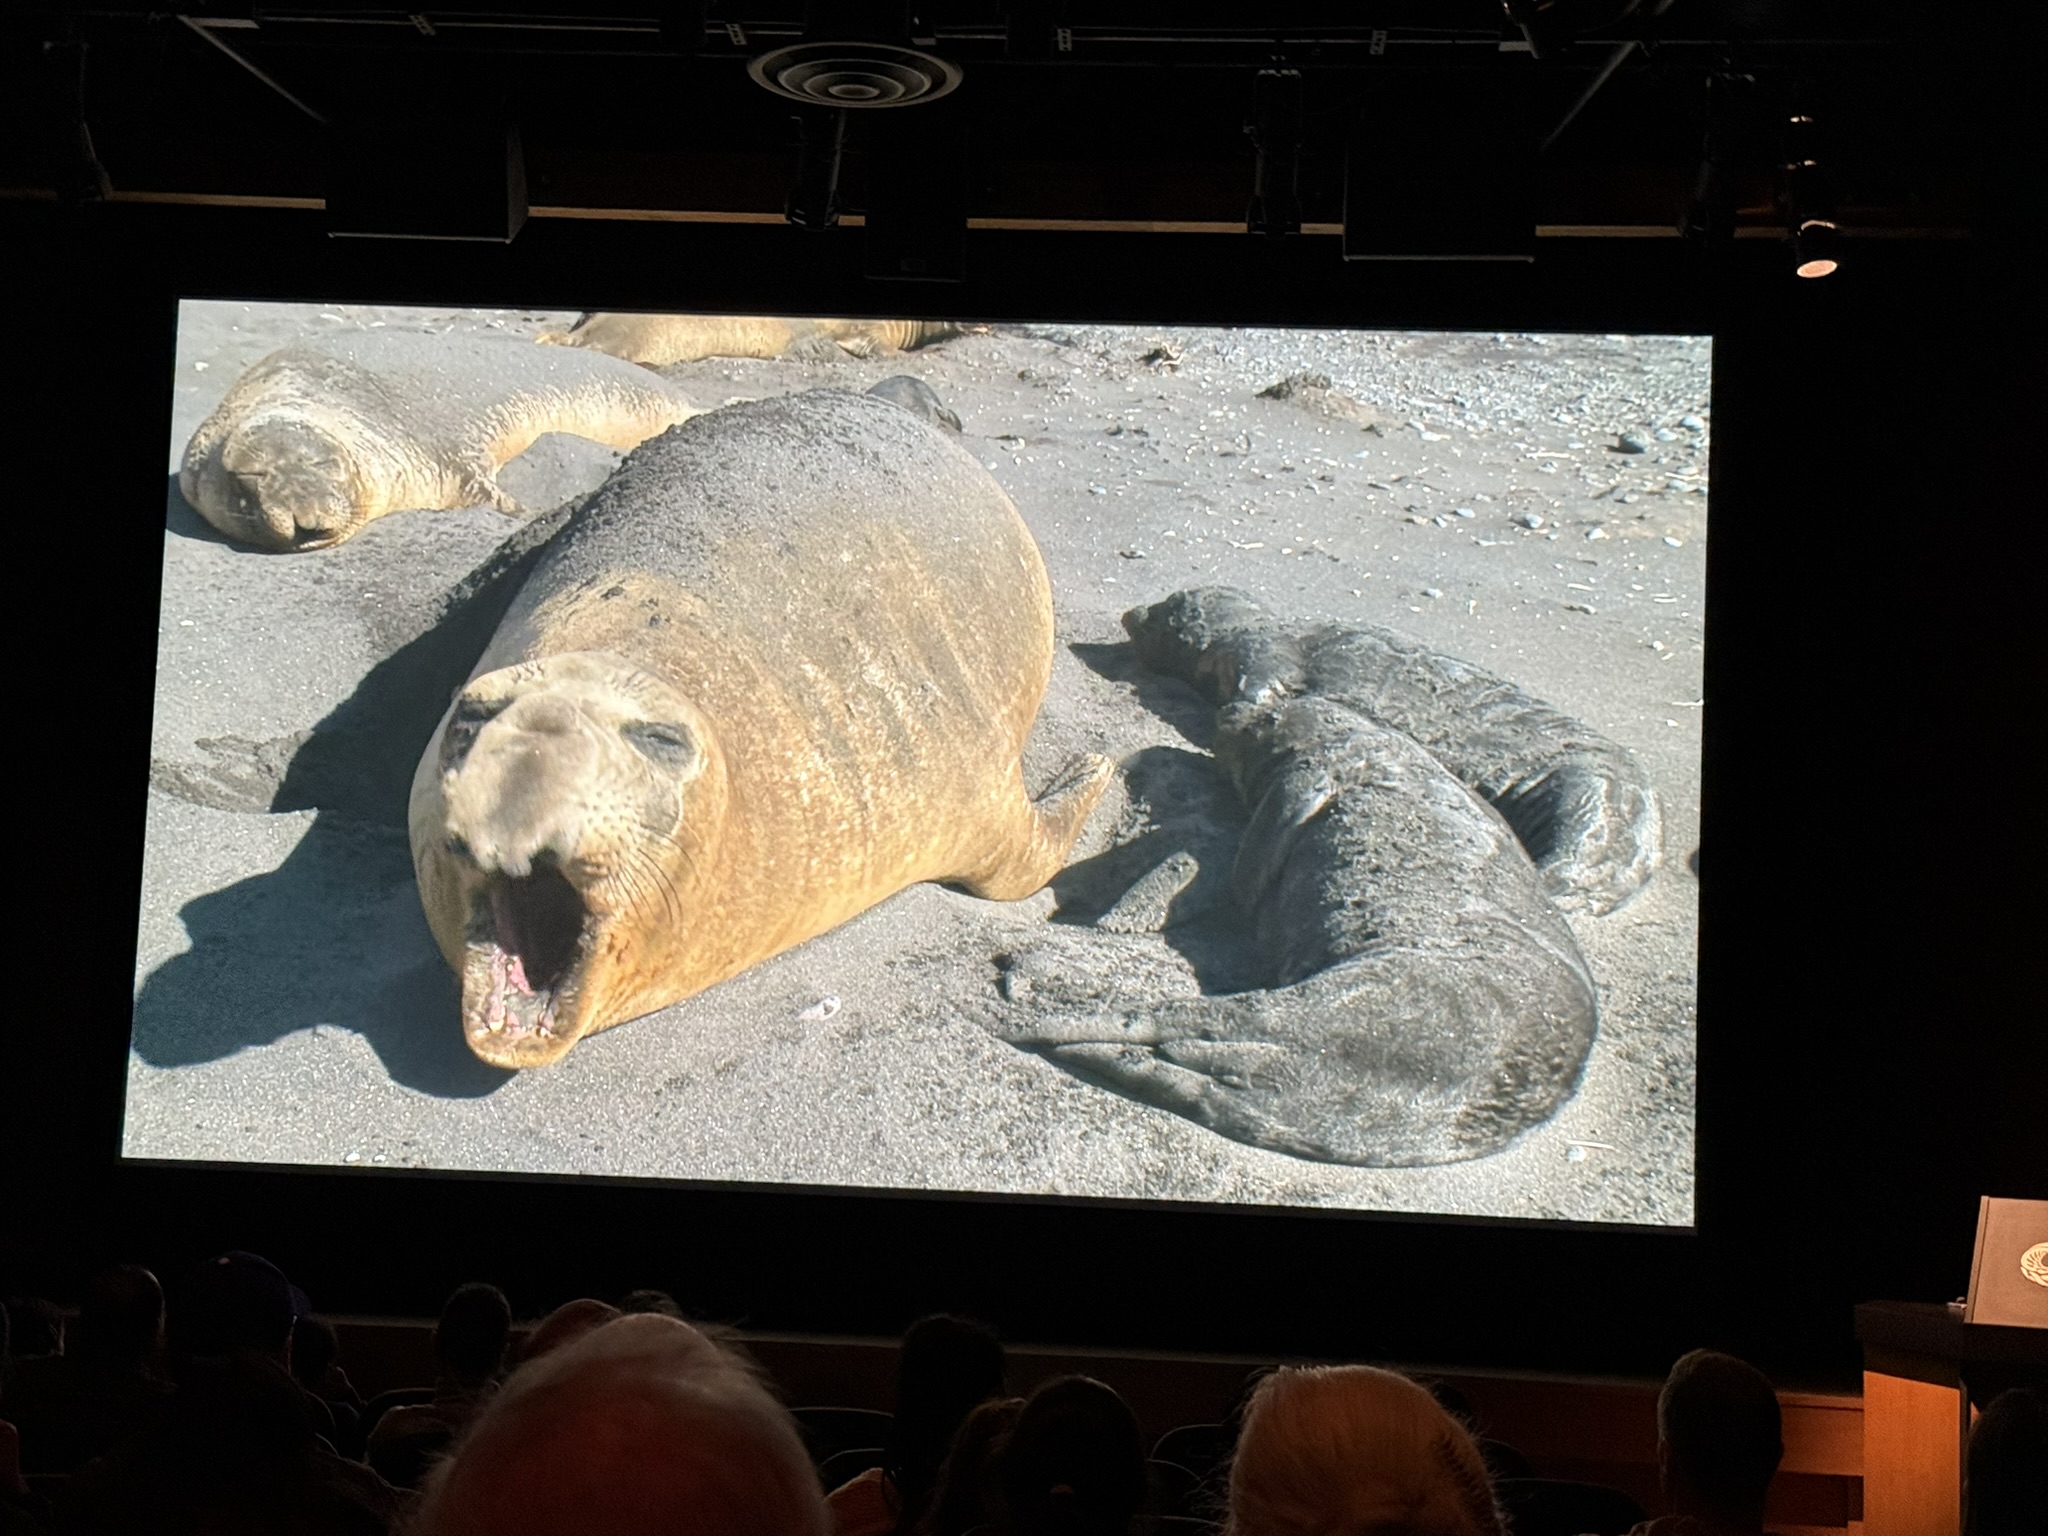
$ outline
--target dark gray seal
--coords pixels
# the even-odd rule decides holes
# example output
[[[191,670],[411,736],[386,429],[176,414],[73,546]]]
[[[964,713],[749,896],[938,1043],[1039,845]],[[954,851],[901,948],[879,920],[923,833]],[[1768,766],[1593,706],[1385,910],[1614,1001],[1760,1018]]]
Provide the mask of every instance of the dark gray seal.
[[[960,419],[925,381],[910,375],[897,375],[880,381],[865,392],[871,396],[889,401],[936,425],[956,434],[963,430]]]
[[[1284,630],[1241,591],[1199,588],[1125,615],[1136,653],[1149,667],[1193,685],[1220,706],[1215,754],[1249,811],[1229,887],[1273,970],[1269,985],[1248,992],[1157,1000],[1157,976],[1130,983],[1137,952],[1098,934],[1092,963],[1082,945],[1057,946],[1053,963],[1028,953],[1007,962],[1003,994],[1030,1007],[1000,1016],[994,1032],[1086,1076],[1250,1144],[1313,1159],[1371,1166],[1436,1165],[1490,1155],[1553,1115],[1575,1090],[1597,1031],[1596,988],[1571,931],[1507,811],[1520,812],[1546,852],[1551,887],[1590,901],[1623,899],[1646,878],[1655,847],[1655,802],[1646,777],[1626,752],[1481,670],[1363,626]],[[1176,887],[1196,877],[1191,861],[1178,857],[1154,872]],[[1494,784],[1509,805],[1498,812],[1477,789]],[[1164,914],[1171,907],[1154,896],[1138,906]]]
[[[1190,683],[1217,705],[1306,693],[1328,698],[1423,745],[1443,766],[1504,816],[1536,862],[1554,899],[1563,907],[1599,915],[1615,910],[1647,885],[1661,854],[1661,815],[1653,785],[1643,766],[1627,749],[1493,673],[1377,626],[1334,624],[1290,628],[1273,620],[1250,596],[1234,588],[1189,589],[1125,617],[1135,650],[1146,666]]]

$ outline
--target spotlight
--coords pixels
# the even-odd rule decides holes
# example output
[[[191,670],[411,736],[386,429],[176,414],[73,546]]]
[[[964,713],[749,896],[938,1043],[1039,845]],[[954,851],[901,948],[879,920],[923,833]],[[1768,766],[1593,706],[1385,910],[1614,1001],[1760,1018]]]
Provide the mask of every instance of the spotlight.
[[[798,117],[799,151],[797,172],[785,207],[787,221],[804,229],[823,230],[835,227],[839,221],[838,183],[846,130],[846,114],[838,109],[812,109]]]
[[[1838,254],[1839,231],[1834,223],[1813,218],[1800,225],[1794,235],[1796,275],[1802,278],[1815,278],[1831,275],[1839,266]]]
[[[1795,273],[1802,278],[1818,278],[1833,274],[1839,267],[1839,231],[1835,219],[1835,200],[1831,180],[1817,157],[1819,134],[1813,117],[1797,112],[1786,122],[1785,207],[1794,247]]]
[[[1301,214],[1298,192],[1299,158],[1304,116],[1304,81],[1298,70],[1261,70],[1254,79],[1252,120],[1246,126],[1256,151],[1253,192],[1247,212],[1247,230],[1253,234],[1280,235],[1299,233]]]

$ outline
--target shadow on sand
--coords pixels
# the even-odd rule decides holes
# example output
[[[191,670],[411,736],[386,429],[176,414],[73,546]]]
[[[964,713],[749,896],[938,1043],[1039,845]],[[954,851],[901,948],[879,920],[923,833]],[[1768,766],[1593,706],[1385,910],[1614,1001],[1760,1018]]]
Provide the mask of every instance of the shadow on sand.
[[[1189,854],[1197,868],[1193,880],[1163,903],[1159,935],[1189,963],[1204,993],[1231,993],[1265,985],[1270,967],[1251,944],[1249,927],[1231,894],[1229,876],[1246,818],[1241,800],[1212,755],[1217,710],[1184,683],[1148,672],[1137,660],[1129,644],[1076,643],[1070,651],[1099,676],[1131,686],[1139,704],[1177,731],[1190,746],[1152,746],[1132,754],[1121,766],[1131,801],[1144,805],[1149,828],[1133,840],[1067,866],[1051,883],[1057,902],[1054,922],[1091,927],[1155,870],[1176,855]]]

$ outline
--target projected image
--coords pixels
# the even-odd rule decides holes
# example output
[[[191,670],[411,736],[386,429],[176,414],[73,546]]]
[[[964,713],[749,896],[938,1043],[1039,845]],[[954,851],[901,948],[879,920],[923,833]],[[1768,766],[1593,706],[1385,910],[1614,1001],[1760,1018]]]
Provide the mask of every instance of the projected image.
[[[1710,343],[1700,337],[1391,333],[185,303],[181,312],[125,1152],[135,1158],[490,1171],[1671,1224],[1692,1221],[1697,862]]]

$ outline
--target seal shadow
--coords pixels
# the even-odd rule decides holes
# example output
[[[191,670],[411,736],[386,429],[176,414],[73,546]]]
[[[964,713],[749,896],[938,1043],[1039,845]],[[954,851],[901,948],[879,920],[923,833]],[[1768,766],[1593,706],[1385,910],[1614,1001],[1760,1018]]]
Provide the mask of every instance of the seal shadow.
[[[248,548],[226,537],[205,520],[183,496],[177,471],[168,474],[165,520],[167,531],[181,538],[223,546],[240,551]]]
[[[354,691],[316,724],[278,769],[253,761],[239,766],[270,777],[250,783],[252,813],[314,810],[311,828],[278,868],[193,898],[179,909],[193,947],[153,970],[136,994],[132,1040],[137,1055],[154,1066],[181,1066],[216,1060],[304,1029],[335,1026],[361,1034],[399,1084],[439,1097],[480,1097],[516,1075],[477,1060],[460,1036],[458,984],[434,947],[419,906],[406,828],[410,782],[421,752],[546,543],[574,510],[566,506],[527,523],[447,596],[429,627],[371,669]]]
[[[1190,745],[1205,753],[1213,752],[1217,731],[1217,708],[1184,682],[1152,672],[1139,661],[1131,643],[1073,642],[1067,647],[1076,658],[1104,679],[1131,687],[1140,705],[1179,733]]]
[[[489,1094],[514,1075],[477,1060],[460,1036],[458,984],[433,946],[414,891],[409,848],[401,832],[323,813],[277,869],[193,898],[179,909],[192,947],[151,971],[136,996],[131,1044],[137,1055],[155,1067],[178,1067],[221,1059],[307,1029],[343,1028],[363,1036],[396,1083],[437,1097],[472,1098]]]

